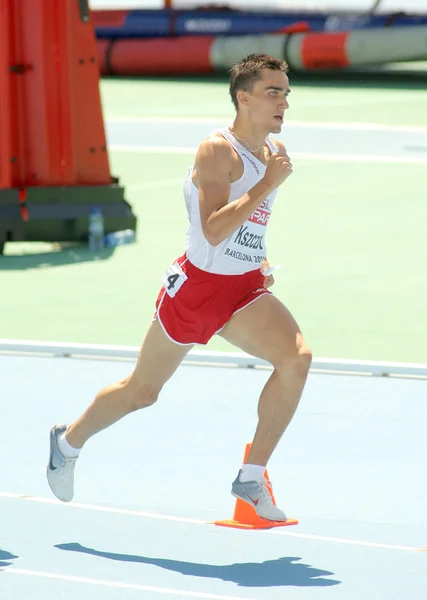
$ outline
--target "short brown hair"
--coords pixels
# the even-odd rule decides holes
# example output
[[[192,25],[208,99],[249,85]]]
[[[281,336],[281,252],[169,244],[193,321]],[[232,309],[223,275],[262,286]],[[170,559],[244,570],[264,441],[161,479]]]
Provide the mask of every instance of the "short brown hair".
[[[261,71],[264,69],[279,70],[285,73],[288,73],[288,64],[283,60],[263,54],[250,54],[233,66],[230,72],[230,85],[229,92],[234,105],[237,111],[238,109],[237,91],[241,90],[250,91],[255,82],[260,79]]]

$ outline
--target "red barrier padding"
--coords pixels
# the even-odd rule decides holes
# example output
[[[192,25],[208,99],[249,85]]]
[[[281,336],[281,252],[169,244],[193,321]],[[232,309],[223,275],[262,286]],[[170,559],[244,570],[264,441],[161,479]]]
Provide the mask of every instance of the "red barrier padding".
[[[104,214],[105,233],[136,228],[136,218],[124,196],[124,188],[110,174],[99,88],[99,70],[96,43],[87,0],[0,0],[0,255],[7,241],[86,241],[88,237],[88,217],[93,206],[99,206]]]
[[[123,28],[126,18],[129,14],[129,10],[91,10],[91,19],[94,25],[95,29],[99,27],[118,28]]]
[[[210,60],[210,49],[214,36],[192,36],[191,37],[173,38],[126,40],[109,41],[101,40],[97,41],[98,54],[100,58],[101,74],[136,75],[142,74],[146,75],[206,73],[216,71]]]
[[[303,64],[307,69],[340,68],[349,66],[349,62],[346,50],[346,43],[350,32],[344,32],[342,33],[312,33],[304,36],[301,47],[301,56]]]
[[[112,48],[111,45],[111,40],[96,40],[96,44],[98,63],[101,74],[109,74],[110,72],[107,67],[108,59],[108,54]]]
[[[9,4],[9,0],[0,0],[0,14],[2,17],[0,20],[0,88],[1,92],[0,97],[0,188],[9,188],[11,185],[11,164],[12,156],[10,122],[10,78],[8,69],[10,61],[9,36],[10,23]]]
[[[97,56],[96,42],[92,23],[82,23],[77,10],[70,10],[72,18],[68,30],[72,52],[69,54],[67,82],[70,86],[70,91],[72,123],[71,129],[74,137],[75,179],[78,184],[112,184],[112,178],[110,173],[99,85],[99,66]]]
[[[301,21],[284,27],[278,30],[278,32],[283,33],[303,33],[310,32],[311,30],[310,24],[306,21]]]
[[[99,90],[99,70],[93,26],[80,11],[80,2],[65,2],[58,0],[0,0],[3,17],[0,21],[0,122],[2,129],[0,140],[0,182],[3,187],[15,187],[106,184],[111,184],[112,180],[110,173]]]

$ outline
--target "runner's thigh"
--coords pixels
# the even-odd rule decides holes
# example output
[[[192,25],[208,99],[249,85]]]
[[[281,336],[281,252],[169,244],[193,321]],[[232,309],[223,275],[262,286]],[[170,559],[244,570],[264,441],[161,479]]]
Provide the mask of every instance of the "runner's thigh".
[[[290,312],[274,295],[264,294],[255,301],[232,316],[224,328],[217,334],[245,352],[269,362],[274,366],[279,366],[286,360],[305,355],[310,359],[310,351],[304,340],[300,329]]]
[[[139,384],[149,384],[154,388],[159,390],[174,373],[193,345],[180,345],[171,341],[164,332],[158,320],[152,322],[141,347],[136,366],[131,378],[136,379]]]

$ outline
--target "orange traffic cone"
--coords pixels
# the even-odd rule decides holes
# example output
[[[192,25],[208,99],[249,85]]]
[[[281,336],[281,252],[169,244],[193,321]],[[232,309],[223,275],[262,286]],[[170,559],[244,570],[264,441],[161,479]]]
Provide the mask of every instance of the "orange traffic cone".
[[[236,502],[234,514],[232,520],[227,520],[215,521],[214,524],[218,526],[247,529],[265,529],[283,526],[297,525],[299,520],[293,519],[289,519],[286,521],[271,521],[264,519],[258,515],[253,507],[249,504],[238,498]],[[267,481],[267,488],[273,502],[276,505],[275,499],[269,479],[267,470],[265,470],[264,476]],[[251,443],[247,443],[246,446],[243,463],[246,463],[251,447]]]

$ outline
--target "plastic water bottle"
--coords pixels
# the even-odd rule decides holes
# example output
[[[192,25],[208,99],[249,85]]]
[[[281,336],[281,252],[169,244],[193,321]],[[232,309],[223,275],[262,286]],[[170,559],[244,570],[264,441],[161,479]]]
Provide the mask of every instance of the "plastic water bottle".
[[[91,251],[98,251],[104,249],[104,218],[102,213],[99,207],[94,207],[91,211],[89,218],[89,247]]]
[[[135,231],[129,229],[126,230],[113,232],[106,235],[105,238],[105,246],[110,248],[115,247],[121,245],[133,243],[135,240]]]

